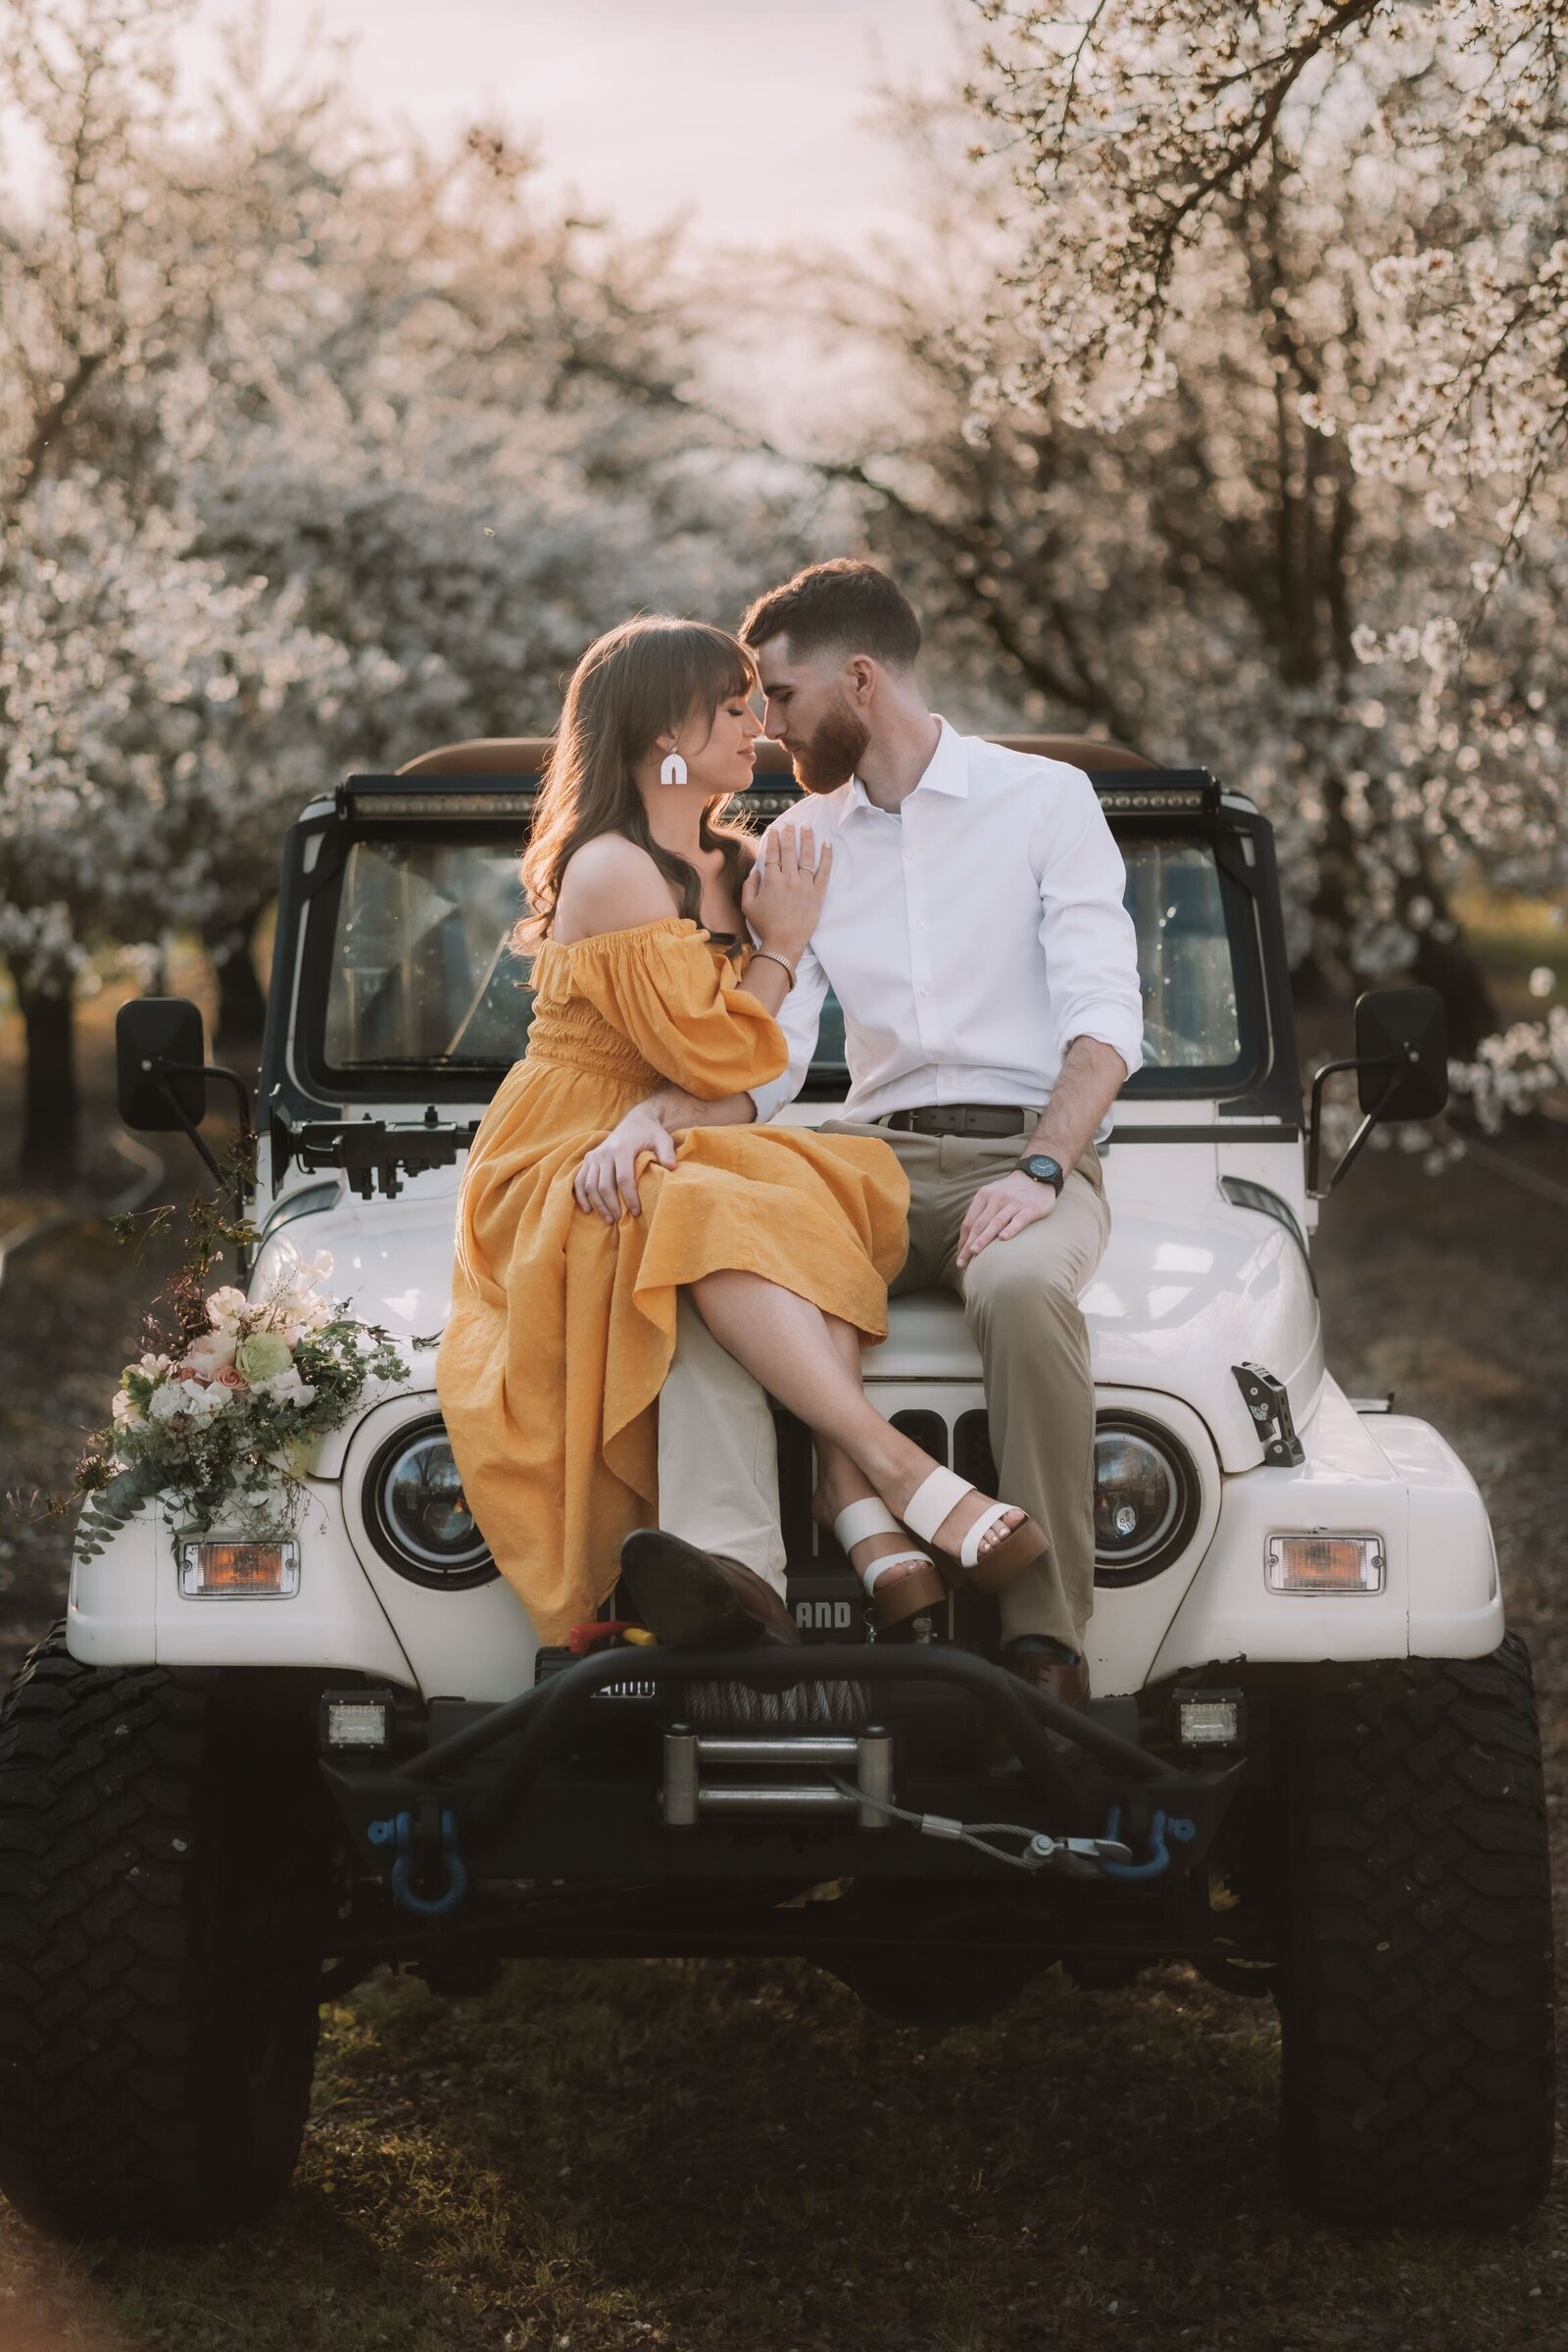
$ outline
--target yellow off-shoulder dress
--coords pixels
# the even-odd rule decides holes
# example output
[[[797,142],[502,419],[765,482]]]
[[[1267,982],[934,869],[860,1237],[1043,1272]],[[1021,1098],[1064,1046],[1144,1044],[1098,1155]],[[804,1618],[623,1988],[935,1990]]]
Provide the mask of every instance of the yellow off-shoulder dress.
[[[583,1158],[633,1104],[669,1081],[711,1101],[765,1083],[787,1064],[782,1032],[710,935],[691,919],[673,916],[570,943],[542,942],[533,963],[534,1010],[525,1054],[505,1077],[479,1126],[461,1184],[452,1309],[436,1360],[437,1391],[466,1500],[500,1569],[522,1597],[541,1641],[555,1643],[598,1607],[617,1580],[619,1544],[635,1526],[658,1523],[656,1404],[673,1354],[677,1290],[717,1269],[749,1270],[788,1288],[875,1341],[887,1335],[887,1287],[906,1257],[907,1185],[895,1153],[878,1141],[754,1124],[693,1129],[678,1137],[673,1170],[647,1159],[638,1173],[643,1214],[612,1225],[575,1205],[571,1184]]]

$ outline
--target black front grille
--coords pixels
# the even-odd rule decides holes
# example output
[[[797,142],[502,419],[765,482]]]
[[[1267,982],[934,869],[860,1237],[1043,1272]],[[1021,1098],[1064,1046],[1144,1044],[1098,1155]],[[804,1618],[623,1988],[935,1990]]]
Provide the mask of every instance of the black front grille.
[[[794,1415],[775,1407],[781,1522],[788,1561],[788,1595],[799,1628],[808,1642],[858,1640],[866,1630],[866,1601],[858,1581],[829,1531],[815,1527],[809,1508],[814,1476],[814,1453],[809,1432]],[[941,1414],[925,1408],[895,1412],[891,1423],[946,1467],[950,1459],[948,1424]],[[960,1594],[950,1605],[950,1625],[935,1628],[939,1638],[970,1639],[959,1627],[973,1618],[984,1640],[986,1626],[995,1626],[995,1603],[973,1594]],[[984,1413],[971,1413],[959,1420],[959,1433],[969,1421],[984,1424]]]

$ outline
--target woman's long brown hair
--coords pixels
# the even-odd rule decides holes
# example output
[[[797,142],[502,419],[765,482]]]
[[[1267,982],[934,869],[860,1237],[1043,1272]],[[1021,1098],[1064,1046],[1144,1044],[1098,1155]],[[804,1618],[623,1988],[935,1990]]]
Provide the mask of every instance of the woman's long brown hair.
[[[679,913],[699,921],[703,879],[693,864],[654,841],[632,771],[664,732],[681,729],[696,712],[713,715],[724,699],[753,693],[757,675],[751,655],[738,640],[708,624],[654,614],[629,621],[600,637],[585,653],[572,675],[535,808],[530,839],[519,867],[530,910],[512,935],[514,951],[526,956],[549,931],[567,860],[584,842],[607,832],[622,834],[644,849],[679,895]],[[727,883],[736,900],[752,860],[751,839],[744,825],[718,823],[730,796],[719,796],[705,806],[699,830],[702,847],[722,850]]]

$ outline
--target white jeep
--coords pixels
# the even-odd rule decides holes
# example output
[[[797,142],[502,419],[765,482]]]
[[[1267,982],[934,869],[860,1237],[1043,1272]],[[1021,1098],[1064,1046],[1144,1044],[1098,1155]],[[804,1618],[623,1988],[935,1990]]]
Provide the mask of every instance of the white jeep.
[[[28,2217],[71,2234],[213,2235],[266,2210],[288,2184],[307,2113],[319,2003],[390,1962],[452,1993],[482,1987],[511,1955],[808,1955],[890,2016],[935,2025],[988,2014],[1053,1961],[1103,1987],[1170,1959],[1280,2007],[1283,2162],[1291,2191],[1321,2216],[1386,2224],[1510,2224],[1544,2194],[1550,2152],[1550,1963],[1544,1809],[1528,1659],[1504,1624],[1489,1518],[1470,1475],[1435,1429],[1343,1391],[1326,1370],[1313,1264],[1321,1084],[1304,1123],[1271,830],[1250,802],[1200,772],[1163,771],[1103,746],[1025,743],[1089,767],[1125,857],[1147,1005],[1146,1065],[1126,1089],[1106,1160],[1113,1237],[1085,1298],[1098,1391],[1093,1699],[1082,1714],[1058,1708],[997,1664],[994,1603],[963,1593],[933,1643],[875,1642],[847,1564],[808,1519],[809,1440],[781,1416],[779,1485],[802,1646],[711,1657],[585,1637],[580,1654],[543,1649],[466,1508],[437,1407],[428,1347],[448,1308],[456,1186],[476,1120],[522,1040],[525,975],[505,948],[542,746],[467,744],[314,800],[287,838],[248,1211],[261,1235],[247,1278],[265,1283],[284,1243],[331,1252],[334,1290],[401,1338],[414,1375],[318,1448],[298,1544],[271,1549],[271,1589],[203,1577],[204,1540],[149,1507],[72,1576],[67,1622],[28,1659],[0,1717],[0,2183]],[[902,1298],[865,1372],[877,1400],[935,1455],[991,1484],[980,1367],[955,1299]],[[1360,999],[1353,1062],[1365,1123],[1437,1111],[1446,1091],[1439,1004],[1408,987]],[[122,1112],[131,1125],[194,1132],[206,1110],[200,1015],[178,1001],[140,1000],[121,1013]],[[797,1120],[827,1114],[845,1087],[833,1006]],[[787,771],[763,766],[760,814],[795,797]]]

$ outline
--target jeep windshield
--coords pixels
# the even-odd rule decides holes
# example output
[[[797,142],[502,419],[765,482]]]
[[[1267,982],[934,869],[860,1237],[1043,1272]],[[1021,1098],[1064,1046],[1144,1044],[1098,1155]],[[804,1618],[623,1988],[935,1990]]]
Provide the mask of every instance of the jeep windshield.
[[[348,842],[327,930],[313,923],[328,953],[311,958],[326,983],[316,997],[317,1033],[310,1058],[335,1093],[380,1098],[416,1090],[422,1072],[452,1082],[470,1072],[492,1082],[523,1053],[531,1009],[528,957],[514,951],[510,935],[521,912],[515,833],[422,827],[414,832],[365,834]],[[1128,874],[1126,901],[1137,930],[1145,1011],[1145,1068],[1130,1084],[1140,1095],[1234,1093],[1255,1069],[1261,1029],[1256,950],[1247,894],[1228,886],[1211,833],[1139,829],[1120,839]],[[841,1096],[847,1085],[842,1012],[830,994],[806,1095],[819,1100]]]

